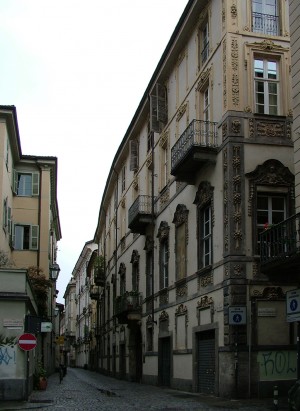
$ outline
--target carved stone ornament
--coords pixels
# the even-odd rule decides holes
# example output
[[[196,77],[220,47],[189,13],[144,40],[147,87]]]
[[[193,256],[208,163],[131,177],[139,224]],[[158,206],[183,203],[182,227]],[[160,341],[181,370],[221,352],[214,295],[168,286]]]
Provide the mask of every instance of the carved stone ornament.
[[[177,122],[180,121],[180,120],[184,114],[187,110],[188,104],[188,102],[186,102],[182,104],[178,109],[177,115],[176,116],[176,120]]]
[[[148,169],[152,167],[152,162],[153,164],[152,157],[152,152],[150,152],[147,157],[146,160],[146,166]]]
[[[120,204],[122,208],[125,208],[126,202],[126,197],[124,197],[126,196],[122,197]]]
[[[233,4],[231,7],[231,14],[232,18],[236,18],[237,16],[237,8],[236,4]]]
[[[176,296],[177,298],[184,297],[187,295],[187,284],[181,286],[177,286],[176,289]]]
[[[231,127],[233,132],[237,134],[240,133],[241,127],[241,122],[238,120],[233,120],[232,123]]]
[[[171,131],[167,130],[161,134],[159,142],[160,147],[165,148],[168,146],[169,136],[170,132]]]
[[[175,312],[175,315],[178,316],[182,315],[186,315],[188,311],[186,306],[184,304],[180,304],[177,308]]]
[[[137,265],[139,262],[140,256],[137,250],[133,250],[132,253],[130,263],[135,264],[133,265]]]
[[[132,185],[135,190],[139,189],[138,188],[138,177],[136,176],[133,180]]]
[[[200,275],[198,278],[200,287],[204,287],[203,288],[213,284],[213,275],[214,274],[210,273],[205,275]]]
[[[210,307],[213,303],[213,298],[211,297],[206,296],[202,297],[200,301],[197,302],[197,307],[200,309],[205,309],[210,308]]]
[[[212,202],[214,189],[208,181],[204,181],[199,184],[199,185],[193,204],[195,204],[201,208],[208,204]]]
[[[211,67],[209,67],[209,68],[201,73],[195,90],[198,91],[204,90],[202,89],[205,87],[207,87],[207,83],[211,72]]]
[[[254,297],[263,298],[269,300],[278,300],[285,299],[285,294],[281,287],[266,287],[262,290],[253,290],[251,296]]]
[[[159,317],[159,321],[169,321],[169,317],[168,313],[164,310],[163,310],[160,315]]]
[[[257,123],[257,133],[259,137],[282,137],[284,134],[284,125],[282,122],[281,124],[261,121]]]
[[[161,242],[162,241],[168,238],[169,234],[170,228],[167,222],[166,221],[162,221],[160,224],[158,231],[157,238],[159,238]]]
[[[182,224],[183,223],[187,222],[188,218],[189,211],[184,204],[178,204],[175,211],[174,216],[172,223],[174,223],[176,227]]]
[[[152,325],[153,323],[152,317],[150,314],[147,318],[146,323],[146,325]]]
[[[253,48],[264,51],[287,51],[290,49],[286,48],[285,48],[280,45],[276,44],[271,40],[268,40],[266,39],[261,42],[247,43],[247,46],[249,46],[252,48]]]
[[[125,263],[121,262],[123,263],[120,263],[119,271],[117,272],[122,276],[124,276],[126,273],[126,268]]]
[[[168,187],[161,193],[160,200],[160,205],[163,206],[169,201],[170,195],[169,191],[169,187]]]
[[[149,236],[147,236],[146,239],[144,249],[147,253],[148,252],[152,251],[154,247],[154,243],[153,239]]]

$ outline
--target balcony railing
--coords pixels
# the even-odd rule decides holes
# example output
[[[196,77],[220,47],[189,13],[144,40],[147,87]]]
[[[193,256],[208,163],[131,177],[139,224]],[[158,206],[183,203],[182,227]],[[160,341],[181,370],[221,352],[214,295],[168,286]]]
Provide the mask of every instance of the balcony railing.
[[[137,197],[137,198],[129,209],[128,214],[128,226],[132,232],[144,234],[146,225],[150,224],[152,220],[152,196],[141,195]],[[154,215],[156,214],[156,197],[153,200],[154,211],[153,209]]]
[[[115,312],[120,324],[121,323],[128,323],[128,321],[136,319],[140,319],[140,315],[142,310],[142,297],[141,293],[131,291],[117,297],[116,300]],[[137,316],[136,318],[132,315],[136,314]]]
[[[294,267],[300,267],[300,213],[299,213],[265,230],[260,235],[260,251],[261,269],[263,272],[271,270],[275,272],[284,268],[285,273],[290,272],[296,268]]]
[[[193,174],[195,170],[199,168],[199,163],[204,163],[208,161],[212,161],[217,151],[217,123],[208,121],[196,120],[194,119],[189,125],[172,148],[171,153],[171,174],[174,175],[180,179],[180,174],[192,173]],[[184,181],[186,181],[184,176]]]
[[[279,35],[279,17],[274,15],[270,15],[259,13],[253,12],[252,15],[252,31],[257,33],[261,33],[274,36]]]

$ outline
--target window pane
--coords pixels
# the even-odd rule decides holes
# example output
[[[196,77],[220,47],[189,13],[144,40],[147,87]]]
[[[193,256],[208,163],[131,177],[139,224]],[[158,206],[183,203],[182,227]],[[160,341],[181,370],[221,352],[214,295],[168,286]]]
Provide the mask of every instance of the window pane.
[[[23,226],[15,226],[15,235],[14,248],[17,250],[22,250],[23,248]]]
[[[32,175],[30,174],[18,174],[18,187],[17,194],[20,196],[30,196],[32,193]]]
[[[259,60],[255,59],[254,67],[255,69],[255,77],[261,77],[262,79],[263,75],[263,60]]]

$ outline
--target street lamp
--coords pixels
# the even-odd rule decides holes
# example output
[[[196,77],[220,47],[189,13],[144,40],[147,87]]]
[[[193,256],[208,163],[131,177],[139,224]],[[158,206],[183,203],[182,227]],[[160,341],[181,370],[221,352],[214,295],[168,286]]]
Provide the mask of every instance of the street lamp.
[[[56,281],[58,277],[60,270],[60,268],[58,264],[57,263],[53,263],[55,264],[50,265],[50,276],[51,280]]]

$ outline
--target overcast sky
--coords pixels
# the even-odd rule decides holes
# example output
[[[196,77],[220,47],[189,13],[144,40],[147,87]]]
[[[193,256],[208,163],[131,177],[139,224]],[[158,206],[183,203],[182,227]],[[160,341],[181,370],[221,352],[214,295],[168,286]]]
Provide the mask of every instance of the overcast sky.
[[[187,0],[0,0],[0,105],[16,105],[23,154],[54,156],[58,157],[58,201],[63,239],[59,243],[58,262],[61,268],[58,284],[58,301],[64,304],[63,293],[85,242],[93,239],[96,228],[101,199],[112,160],[171,35],[188,1]]]

